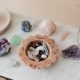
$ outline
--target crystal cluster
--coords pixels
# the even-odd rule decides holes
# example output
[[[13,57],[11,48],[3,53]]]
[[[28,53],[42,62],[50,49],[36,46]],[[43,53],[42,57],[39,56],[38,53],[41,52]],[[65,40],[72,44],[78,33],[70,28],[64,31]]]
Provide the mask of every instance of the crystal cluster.
[[[2,56],[8,54],[10,52],[11,46],[7,39],[5,38],[4,38],[0,40],[0,56]]]
[[[80,58],[80,50],[79,46],[75,45],[71,45],[71,46],[64,50],[62,50],[62,54],[63,52],[64,57],[73,58]]]
[[[21,25],[23,26],[21,28],[23,32],[30,32],[30,31],[32,27],[32,26],[29,21],[25,20],[26,21],[23,21]]]

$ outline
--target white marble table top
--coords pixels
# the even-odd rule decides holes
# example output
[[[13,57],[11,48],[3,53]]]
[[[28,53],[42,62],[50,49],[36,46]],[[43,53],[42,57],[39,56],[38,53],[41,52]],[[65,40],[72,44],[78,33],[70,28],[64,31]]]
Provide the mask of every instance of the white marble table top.
[[[10,78],[14,80],[80,80],[80,70],[79,72],[80,66],[80,60],[64,59],[60,53],[60,55],[57,61],[53,66],[52,64],[52,67],[45,69],[33,69],[29,67],[25,66],[25,65],[21,60],[19,57],[18,48],[19,47],[14,47],[16,48],[13,48],[10,54],[4,57],[0,57],[0,75],[2,75]],[[69,26],[56,23],[57,27],[57,29],[56,33],[51,36],[50,38],[54,39],[55,41],[58,45],[60,50],[65,48],[69,46],[69,45],[76,44],[76,39],[78,28],[76,27]],[[39,34],[39,30],[37,25],[36,25],[37,27],[33,26],[33,28],[32,32],[26,33],[25,33],[21,31],[21,27],[20,25],[22,20],[29,20],[34,26],[35,22],[36,24],[38,19],[33,17],[27,17],[19,15],[14,14],[13,13],[12,18],[11,24],[9,28],[4,34],[0,35],[0,39],[2,37],[6,37],[10,42],[11,37],[16,34],[22,36],[20,37],[25,38],[31,35],[35,35]],[[21,63],[20,67],[16,67],[14,68],[8,67],[6,66],[7,60],[10,60],[12,58],[20,61]],[[70,34],[65,41],[60,41],[60,35],[65,31],[69,31],[70,33]]]

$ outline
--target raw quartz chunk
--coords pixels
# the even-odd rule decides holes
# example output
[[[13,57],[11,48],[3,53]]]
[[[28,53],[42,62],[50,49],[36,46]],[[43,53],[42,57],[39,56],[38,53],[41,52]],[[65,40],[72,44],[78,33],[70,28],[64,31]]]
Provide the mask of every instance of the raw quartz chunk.
[[[50,36],[56,31],[56,27],[55,23],[51,20],[50,19],[46,19],[39,25],[40,31],[41,29],[41,34],[45,35]]]
[[[80,59],[80,47],[76,45],[71,45],[71,46],[67,48],[64,50],[62,50],[62,52],[64,57],[73,58]]]
[[[8,54],[10,52],[11,46],[7,39],[5,38],[4,38],[0,40],[0,56],[2,56]]]

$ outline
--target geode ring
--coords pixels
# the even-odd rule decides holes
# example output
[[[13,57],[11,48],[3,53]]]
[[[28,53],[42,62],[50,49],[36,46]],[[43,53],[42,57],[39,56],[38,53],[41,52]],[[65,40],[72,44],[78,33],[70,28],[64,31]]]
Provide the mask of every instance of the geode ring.
[[[55,40],[50,39],[46,36],[36,35],[38,36],[31,36],[27,39],[23,40],[20,46],[19,51],[20,56],[23,62],[27,65],[33,68],[45,68],[49,67],[54,63],[56,62],[58,55],[58,48],[54,41]],[[44,47],[43,45],[44,43]]]

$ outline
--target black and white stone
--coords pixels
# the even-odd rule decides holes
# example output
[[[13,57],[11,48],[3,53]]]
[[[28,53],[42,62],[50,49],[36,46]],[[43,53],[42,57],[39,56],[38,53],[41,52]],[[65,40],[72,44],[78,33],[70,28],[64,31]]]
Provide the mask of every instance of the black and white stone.
[[[48,49],[46,45],[46,44],[43,43],[42,45],[35,47],[37,48],[33,47],[30,47],[28,53],[28,57],[33,60],[36,61],[42,61],[46,59],[47,57],[48,59],[49,52],[48,54]],[[35,45],[36,45],[36,44],[35,43]],[[38,44],[37,43],[37,45],[38,45]]]

